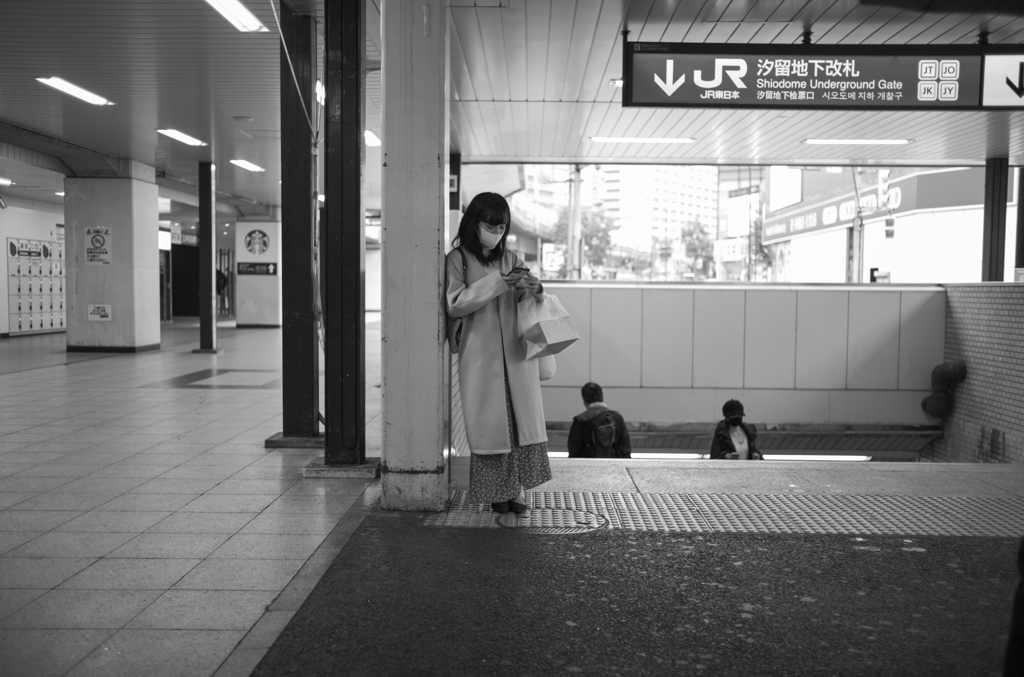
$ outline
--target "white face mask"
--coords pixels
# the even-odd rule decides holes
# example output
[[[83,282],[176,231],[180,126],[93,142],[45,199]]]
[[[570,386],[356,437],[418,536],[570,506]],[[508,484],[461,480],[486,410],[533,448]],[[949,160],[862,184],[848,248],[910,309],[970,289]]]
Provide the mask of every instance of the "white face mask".
[[[489,249],[494,249],[501,241],[503,233],[495,234],[491,233],[484,228],[478,226],[480,241],[483,246]]]

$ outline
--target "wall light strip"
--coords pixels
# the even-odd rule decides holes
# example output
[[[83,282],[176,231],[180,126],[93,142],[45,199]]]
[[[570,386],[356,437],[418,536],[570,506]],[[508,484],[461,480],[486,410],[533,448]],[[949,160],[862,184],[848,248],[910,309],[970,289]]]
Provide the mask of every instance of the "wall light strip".
[[[914,139],[806,139],[804,143],[812,145],[905,145],[911,143]]]
[[[809,454],[805,455],[801,454],[777,454],[763,453],[765,460],[790,461],[821,461],[844,462],[864,462],[871,461],[872,456],[860,455],[815,455]]]
[[[191,146],[207,146],[207,143],[204,142],[174,129],[157,129],[156,131],[161,134]]]
[[[596,137],[590,137],[592,142],[597,143],[649,143],[672,144],[679,144],[692,143],[695,139],[687,137],[668,138],[650,137]]]
[[[56,89],[94,105],[115,105],[109,100],[82,88],[58,77],[51,77],[49,78],[35,78],[40,82]]]
[[[233,159],[229,162],[239,167],[247,170],[253,172],[261,172],[265,171],[264,168],[244,160]]]
[[[268,30],[252,12],[238,0],[207,0],[205,1],[217,11],[237,29],[242,32],[268,32]]]
[[[364,130],[364,135],[365,145],[373,147],[381,146],[381,140],[375,133],[370,130]]]

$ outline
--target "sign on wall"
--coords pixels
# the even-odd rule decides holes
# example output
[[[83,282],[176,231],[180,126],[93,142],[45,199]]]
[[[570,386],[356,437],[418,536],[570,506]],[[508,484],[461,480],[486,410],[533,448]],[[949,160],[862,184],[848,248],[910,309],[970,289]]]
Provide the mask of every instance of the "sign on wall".
[[[723,45],[629,42],[625,43],[623,107],[671,107],[853,109],[890,110],[913,109],[976,109],[983,105],[1024,107],[1024,56],[988,54],[993,46],[959,46],[898,48],[861,46],[854,52],[831,46],[742,46],[723,51]]]
[[[63,228],[58,226],[55,240],[44,241],[12,238],[7,238],[7,253],[9,333],[13,335],[29,333],[62,331],[66,330],[65,297],[64,282],[65,278]]]
[[[277,275],[277,265],[273,263],[237,262],[237,273],[240,275]]]
[[[112,236],[110,227],[87,227],[85,230],[84,244],[85,248],[85,263],[88,265],[112,265]]]
[[[88,320],[92,322],[94,321],[109,322],[112,318],[112,306],[109,304],[88,304]]]

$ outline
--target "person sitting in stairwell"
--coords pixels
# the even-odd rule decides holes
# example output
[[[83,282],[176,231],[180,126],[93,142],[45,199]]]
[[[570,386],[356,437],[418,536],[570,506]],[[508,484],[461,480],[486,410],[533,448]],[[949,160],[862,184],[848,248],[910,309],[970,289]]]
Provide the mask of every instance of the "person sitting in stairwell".
[[[609,409],[605,403],[601,386],[590,381],[580,389],[586,410],[573,418],[568,440],[569,458],[631,458],[631,447],[629,435],[624,419],[619,412]]]
[[[744,412],[743,406],[738,400],[730,399],[722,407],[724,418],[717,426],[713,434],[710,452],[710,459],[764,460],[756,445],[756,428],[752,425],[743,422]]]

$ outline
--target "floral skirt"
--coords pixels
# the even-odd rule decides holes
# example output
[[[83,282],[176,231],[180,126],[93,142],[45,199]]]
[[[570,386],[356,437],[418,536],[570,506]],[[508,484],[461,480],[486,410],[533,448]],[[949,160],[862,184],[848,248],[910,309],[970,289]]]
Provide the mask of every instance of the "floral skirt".
[[[520,488],[530,489],[550,480],[552,478],[546,442],[520,446],[508,382],[506,373],[505,380],[505,390],[507,417],[511,452],[507,454],[483,455],[471,454],[470,465],[470,491],[468,499],[469,503],[489,503],[505,501],[519,494]]]

